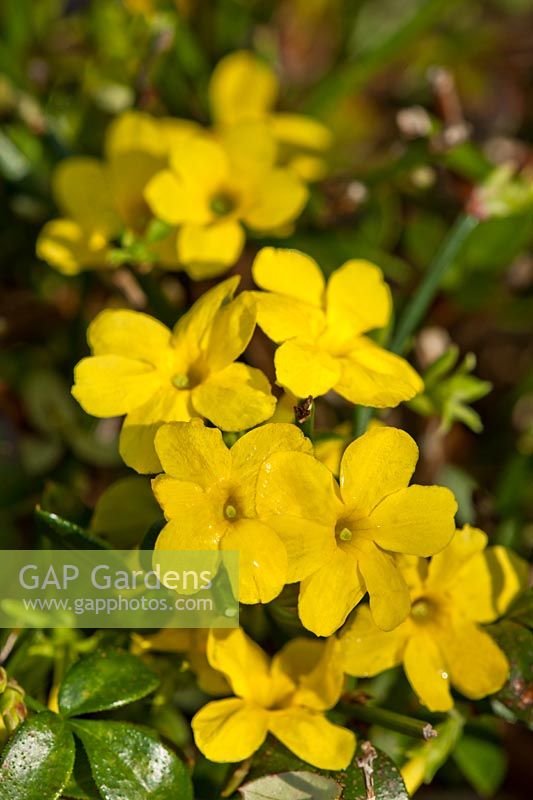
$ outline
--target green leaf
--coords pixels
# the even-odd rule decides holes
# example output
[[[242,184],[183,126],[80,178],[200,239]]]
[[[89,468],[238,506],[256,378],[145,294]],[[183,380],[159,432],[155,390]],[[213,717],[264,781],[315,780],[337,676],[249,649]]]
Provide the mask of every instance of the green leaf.
[[[77,737],[81,740],[90,762],[94,780],[104,800],[183,800],[193,800],[191,780],[185,765],[167,748],[156,739],[143,731],[126,723],[88,720],[72,720],[70,724]]]
[[[453,753],[453,758],[463,774],[478,794],[484,797],[491,797],[499,788],[505,776],[507,764],[507,760],[501,746],[494,742],[471,735],[465,734],[458,742]]]
[[[493,637],[505,653],[510,663],[510,674],[505,686],[493,697],[493,707],[496,713],[507,718],[510,712],[513,717],[529,724],[533,725],[533,632],[526,627],[514,621],[504,620],[486,628],[488,633]]]
[[[376,757],[372,762],[375,796],[381,800],[408,800],[408,795],[401,775],[391,760],[383,753],[376,749]],[[345,789],[342,800],[364,800],[368,796],[363,770],[359,765],[358,760],[362,755],[359,747],[356,755],[346,771],[343,782]],[[343,773],[330,773],[333,777],[337,774],[341,775]]]
[[[63,797],[73,800],[102,800],[92,777],[90,765],[85,752],[80,742],[76,740],[76,751],[74,767],[73,771],[67,784],[63,791]]]
[[[243,785],[239,790],[245,800],[339,800],[342,796],[342,787],[336,782],[324,776],[303,771],[297,771],[267,776]]]
[[[367,795],[363,770],[358,764],[358,759],[362,756],[360,747],[353,760],[346,770],[340,771],[330,771],[320,770],[304,762],[273,738],[269,737],[267,741],[255,756],[248,777],[250,782],[258,778],[268,775],[290,772],[310,772],[330,778],[339,783],[344,788],[343,800],[365,800]],[[394,764],[383,752],[376,750],[376,756],[372,764],[376,797],[382,800],[408,800],[408,796],[401,776]]]
[[[144,697],[157,689],[160,679],[137,657],[127,653],[110,652],[106,653],[97,652],[75,663],[68,672],[60,688],[58,701],[61,713],[67,716],[76,716],[120,707]]]
[[[60,796],[73,769],[75,750],[74,740],[64,721],[50,712],[43,712],[24,723],[16,732],[4,750],[0,760],[1,790],[2,800],[54,800]]]
[[[34,513],[38,521],[43,524],[44,532],[54,545],[61,549],[86,549],[90,550],[109,549],[108,545],[98,537],[90,533],[85,529],[65,519],[54,513],[46,511],[37,506]]]
[[[138,476],[132,476],[116,481],[98,499],[90,525],[91,532],[110,542],[118,549],[128,549],[139,544],[148,528],[158,520],[162,518],[162,512],[153,495],[148,479]]]
[[[533,628],[533,588],[530,588],[518,596],[507,613],[507,618],[515,621],[531,629]]]

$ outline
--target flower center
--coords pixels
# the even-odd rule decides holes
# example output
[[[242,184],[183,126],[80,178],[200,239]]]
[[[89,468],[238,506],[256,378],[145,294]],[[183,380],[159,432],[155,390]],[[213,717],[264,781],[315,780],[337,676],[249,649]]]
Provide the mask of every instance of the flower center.
[[[177,373],[172,376],[171,381],[174,387],[178,389],[184,389],[189,388],[190,384],[189,376],[185,373]]]
[[[437,611],[436,604],[427,598],[422,597],[414,602],[411,608],[411,615],[415,622],[424,623],[434,619]]]
[[[218,216],[224,216],[232,212],[235,207],[235,200],[229,195],[222,192],[212,197],[210,203],[210,210]]]
[[[231,521],[235,519],[237,516],[237,510],[235,506],[231,503],[227,503],[224,508],[224,515],[227,519]]]
[[[352,531],[349,528],[345,527],[338,533],[338,538],[342,541],[346,542],[350,542],[352,539],[353,535]]]

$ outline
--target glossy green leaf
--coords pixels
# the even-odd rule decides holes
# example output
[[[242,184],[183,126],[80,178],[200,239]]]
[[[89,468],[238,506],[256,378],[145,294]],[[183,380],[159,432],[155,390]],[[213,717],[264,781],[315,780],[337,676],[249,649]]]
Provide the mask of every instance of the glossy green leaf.
[[[113,483],[98,499],[90,525],[91,533],[95,534],[110,542],[118,549],[127,549],[139,544],[148,528],[163,516],[161,510],[157,503],[151,490],[149,480],[140,476],[129,476]]]
[[[267,776],[245,784],[239,790],[244,800],[339,800],[342,796],[342,788],[340,784],[330,778],[304,771],[296,771]]]
[[[376,797],[382,800],[408,800],[408,795],[400,773],[391,760],[383,753],[376,749],[376,756],[372,763],[374,789]],[[342,800],[365,800],[368,794],[364,773],[359,761],[362,754],[359,746],[356,755],[347,769],[342,782],[345,788]],[[332,777],[337,773],[331,773]]]
[[[505,653],[510,663],[510,674],[505,686],[493,697],[493,705],[495,712],[507,718],[510,712],[512,717],[533,725],[533,632],[525,626],[511,620],[504,620],[488,627],[488,631]]]
[[[484,797],[490,797],[496,793],[505,777],[507,762],[505,754],[498,743],[471,735],[465,734],[458,742],[453,753],[453,758],[463,774],[478,794]]]
[[[65,722],[50,712],[44,712],[25,722],[16,732],[3,751],[0,761],[0,792],[2,800],[54,800],[60,796],[71,774],[74,762],[75,747],[73,737]]]
[[[142,730],[126,723],[88,720],[72,720],[70,724],[77,737],[81,740],[91,765],[93,777],[103,800],[193,800],[191,779],[186,768],[173,752]]]
[[[159,686],[159,678],[137,657],[127,653],[110,652],[106,653],[97,652],[75,663],[66,676],[60,688],[58,701],[61,713],[67,716],[76,716],[119,707],[142,698],[154,691]]]
[[[360,746],[350,765],[344,771],[326,771],[317,769],[298,758],[271,736],[255,756],[248,777],[247,783],[267,775],[302,771],[316,773],[332,779],[340,784],[343,788],[342,800],[364,800],[367,796],[365,780],[362,768],[358,765],[358,760],[362,755]],[[372,762],[373,776],[376,795],[381,800],[409,800],[401,775],[393,763],[383,752],[376,750],[376,756]]]
[[[85,752],[80,742],[76,739],[76,750],[74,768],[68,782],[63,791],[63,797],[72,800],[102,800],[92,777],[91,769]]]
[[[515,621],[531,629],[533,628],[533,588],[531,588],[519,595],[508,611],[506,617]]]

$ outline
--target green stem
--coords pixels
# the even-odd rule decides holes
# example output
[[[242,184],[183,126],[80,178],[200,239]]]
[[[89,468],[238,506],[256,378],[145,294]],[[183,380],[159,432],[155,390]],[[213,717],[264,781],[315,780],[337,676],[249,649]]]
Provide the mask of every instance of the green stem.
[[[353,718],[360,721],[381,726],[415,738],[426,740],[433,738],[437,736],[437,732],[430,723],[401,714],[371,705],[356,703],[349,703],[344,706]]]
[[[39,713],[44,712],[50,710],[46,706],[39,701],[32,697],[26,694],[23,699],[24,703],[29,710]]]
[[[390,350],[395,353],[402,353],[409,339],[419,325],[435,296],[446,272],[455,259],[467,238],[480,222],[477,218],[463,213],[457,219],[428,269],[420,285],[412,298],[403,311],[390,345]]]

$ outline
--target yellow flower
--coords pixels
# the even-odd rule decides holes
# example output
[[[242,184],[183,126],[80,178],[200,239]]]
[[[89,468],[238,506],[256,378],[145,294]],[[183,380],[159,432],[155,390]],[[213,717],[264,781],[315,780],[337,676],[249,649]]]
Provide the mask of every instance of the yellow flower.
[[[343,688],[343,674],[340,665],[338,645],[332,637],[327,643],[300,638],[288,643],[270,662],[265,652],[239,629],[229,630],[211,630],[208,643],[208,658],[211,665],[226,676],[237,697],[211,702],[201,709],[191,721],[196,745],[209,760],[217,762],[235,762],[248,758],[261,746],[269,731],[300,758],[318,768],[337,770],[346,768],[352,759],[355,748],[355,738],[353,733],[328,721],[324,713],[338,702]]]
[[[351,611],[368,591],[372,616],[380,629],[389,630],[400,624],[409,613],[410,599],[408,587],[396,563],[395,553],[425,556],[438,552],[450,541],[454,530],[454,516],[457,506],[451,492],[443,487],[408,485],[417,463],[418,449],[411,437],[401,430],[383,427],[371,430],[353,442],[345,451],[341,462],[339,487],[328,468],[311,456],[303,453],[276,453],[264,462],[258,484],[257,501],[258,512],[278,533],[286,547],[289,559],[288,582],[301,581],[299,600],[299,616],[304,626],[319,636],[328,636],[338,629]]]
[[[412,606],[409,618],[395,630],[385,633],[377,628],[367,607],[360,607],[352,623],[340,637],[345,671],[352,675],[369,676],[402,663],[408,679],[421,702],[433,711],[447,711],[453,706],[450,684],[468,698],[479,699],[500,689],[506,680],[509,667],[505,655],[479,624],[493,621],[503,613],[511,600],[525,583],[527,576],[527,565],[511,551],[499,546],[486,548],[487,535],[479,530],[466,525],[445,549],[428,562],[423,559],[402,559],[403,574],[410,587]]]
[[[312,446],[295,425],[269,423],[251,431],[239,438],[229,450],[218,429],[204,427],[200,422],[166,424],[156,435],[155,446],[165,474],[154,479],[152,484],[154,493],[168,521],[157,539],[156,550],[182,550],[239,551],[240,600],[245,603],[268,602],[278,595],[286,582],[287,572],[287,556],[284,545],[273,528],[266,524],[256,510],[256,486],[261,465],[272,453],[288,451],[310,452]]]
[[[137,655],[149,651],[163,653],[186,654],[190,667],[196,676],[199,688],[208,694],[215,696],[223,696],[228,694],[229,689],[228,684],[223,675],[209,664],[207,657],[207,649],[208,629],[161,629],[152,635],[142,636],[136,633],[132,637],[132,652]]]
[[[53,177],[53,193],[63,216],[47,223],[41,231],[37,243],[37,255],[64,274],[75,274],[85,269],[113,267],[110,257],[112,245],[126,231],[142,235],[152,215],[142,195],[146,184],[167,162],[170,148],[188,137],[198,127],[193,123],[165,118],[156,119],[143,112],[127,111],[112,122],[107,131],[105,145],[105,160],[87,156],[69,157],[58,164]],[[170,235],[167,240],[152,245],[153,252],[168,266],[176,265],[175,241]]]
[[[166,223],[179,226],[177,248],[179,261],[193,279],[212,277],[225,271],[239,259],[246,237],[241,223],[256,231],[270,232],[294,220],[301,213],[309,194],[301,180],[289,170],[275,167],[275,142],[265,129],[255,123],[245,123],[227,130],[218,140],[202,135],[189,138],[184,146],[175,147],[170,156],[170,168],[163,170],[152,179],[146,188],[145,197],[155,215]]]
[[[209,87],[210,104],[213,118],[220,127],[227,127],[246,121],[262,122],[278,142],[278,163],[287,164],[307,182],[322,178],[326,171],[324,154],[331,146],[332,138],[329,130],[318,120],[299,114],[273,112],[279,92],[278,80],[272,68],[253,53],[245,51],[236,51],[226,56],[219,62],[212,75]]]
[[[332,389],[351,402],[374,407],[391,407],[411,398],[423,389],[422,380],[406,361],[379,346],[363,334],[367,331],[385,326],[391,316],[391,295],[380,270],[368,261],[350,260],[331,275],[326,288],[322,272],[313,259],[297,251],[268,248],[260,251],[253,265],[253,274],[256,284],[266,291],[254,293],[258,301],[258,324],[273,341],[281,344],[275,355],[277,381],[284,387],[299,397],[323,395]]]
[[[156,430],[165,422],[205,417],[224,430],[237,431],[255,426],[272,415],[275,404],[268,381],[260,370],[235,361],[247,346],[255,326],[255,309],[248,293],[232,298],[240,279],[235,275],[204,294],[176,324],[172,331],[155,319],[145,314],[129,310],[104,310],[91,323],[88,330],[88,339],[93,355],[80,361],[75,370],[74,396],[87,412],[99,417],[126,415],[120,438],[120,452],[125,462],[139,472],[152,473],[161,471],[153,441]]]

